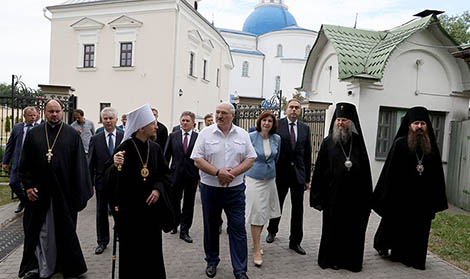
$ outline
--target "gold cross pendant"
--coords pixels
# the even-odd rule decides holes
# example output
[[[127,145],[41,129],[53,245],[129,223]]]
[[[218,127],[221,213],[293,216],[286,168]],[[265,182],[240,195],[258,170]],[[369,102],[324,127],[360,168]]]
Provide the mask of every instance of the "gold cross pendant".
[[[47,156],[48,163],[51,163],[52,155],[53,157],[52,149],[48,149],[48,153],[46,153],[46,158]]]

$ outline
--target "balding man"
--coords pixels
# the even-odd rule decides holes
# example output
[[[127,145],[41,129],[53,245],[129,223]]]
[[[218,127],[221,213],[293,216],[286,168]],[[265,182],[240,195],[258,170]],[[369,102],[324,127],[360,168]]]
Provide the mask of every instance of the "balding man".
[[[55,100],[49,100],[45,106],[46,123],[38,125],[31,129],[25,137],[19,169],[19,175],[26,192],[28,200],[25,206],[24,221],[24,233],[25,237],[23,255],[19,273],[19,277],[30,278],[48,278],[57,272],[62,272],[64,277],[77,277],[86,272],[87,268],[76,232],[77,218],[78,212],[85,208],[93,193],[84,148],[79,134],[71,127],[62,121],[63,110],[62,104]]]
[[[196,141],[191,157],[195,161],[195,165],[200,169],[200,175],[201,179],[200,188],[203,212],[204,230],[204,248],[207,262],[206,275],[211,278],[216,275],[216,267],[220,261],[219,254],[219,230],[221,211],[225,211],[228,221],[228,231],[233,271],[236,278],[245,279],[247,270],[247,239],[245,225],[245,187],[243,175],[253,164],[256,154],[251,142],[249,135],[246,131],[232,123],[235,113],[233,105],[226,103],[220,103],[216,109],[216,124],[202,130]]]

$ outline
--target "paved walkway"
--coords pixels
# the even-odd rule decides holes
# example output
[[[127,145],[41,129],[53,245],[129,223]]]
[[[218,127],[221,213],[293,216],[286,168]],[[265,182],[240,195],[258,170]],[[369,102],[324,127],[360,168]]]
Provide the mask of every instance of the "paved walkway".
[[[380,220],[375,213],[371,215],[367,233],[363,271],[359,273],[354,273],[344,270],[321,269],[317,264],[317,256],[321,232],[321,213],[308,207],[307,194],[305,200],[304,229],[304,238],[302,245],[307,253],[306,257],[299,255],[288,248],[288,232],[289,218],[282,218],[276,241],[271,244],[265,243],[266,229],[262,235],[262,244],[264,249],[263,264],[262,268],[257,268],[252,264],[251,239],[248,225],[249,261],[248,274],[252,279],[263,278],[268,279],[339,278],[343,279],[356,278],[421,278],[426,279],[459,278],[470,278],[470,274],[440,259],[432,254],[428,254],[426,271],[419,271],[401,264],[385,260],[378,256],[372,245],[373,236]],[[196,199],[196,205],[194,223],[190,233],[194,240],[193,244],[188,244],[179,239],[179,235],[163,234],[165,261],[168,279],[200,278],[205,279],[205,265],[202,240],[203,234],[201,202],[198,195]],[[111,277],[111,258],[112,246],[108,247],[102,255],[94,255],[96,245],[95,226],[95,199],[89,202],[88,206],[79,216],[78,233],[89,270],[86,279],[99,279]],[[17,278],[23,247],[21,246],[0,263],[0,279],[10,279]],[[224,231],[221,236],[221,261],[218,267],[216,279],[233,278],[229,254],[227,232],[224,224]],[[286,200],[284,216],[290,216],[289,196]],[[0,212],[13,211],[16,205],[10,205],[9,208],[2,208]],[[52,278],[62,278],[62,275],[56,275]],[[140,243],[136,241],[136,245],[145,245],[145,243]]]

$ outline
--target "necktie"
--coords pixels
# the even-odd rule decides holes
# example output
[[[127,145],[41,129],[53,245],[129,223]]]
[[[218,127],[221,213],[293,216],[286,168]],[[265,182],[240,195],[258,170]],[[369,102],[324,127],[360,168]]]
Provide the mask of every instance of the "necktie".
[[[295,150],[296,140],[295,136],[294,127],[295,123],[290,123],[290,137],[291,141],[292,149]]]
[[[111,156],[114,154],[114,149],[113,134],[109,133],[111,134],[108,134],[108,146],[109,152]]]
[[[22,142],[24,143],[25,138],[27,134],[32,127],[32,125],[27,125],[27,129],[23,136]]]
[[[184,146],[184,153],[186,153],[188,145],[188,134],[189,136],[188,132],[185,132],[184,137],[184,144],[183,142]]]

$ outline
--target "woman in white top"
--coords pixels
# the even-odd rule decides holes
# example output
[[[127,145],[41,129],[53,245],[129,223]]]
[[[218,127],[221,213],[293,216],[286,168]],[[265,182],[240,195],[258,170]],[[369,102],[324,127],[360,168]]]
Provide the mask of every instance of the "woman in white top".
[[[275,182],[276,168],[276,162],[279,157],[280,147],[280,136],[276,134],[278,124],[274,113],[270,111],[264,111],[258,118],[256,122],[256,131],[250,133],[250,138],[257,155],[252,167],[246,174],[246,219],[247,223],[251,224],[251,230],[253,241],[253,257],[255,266],[260,267],[262,263],[262,252],[260,244],[260,236],[264,226],[268,223],[270,219],[278,217],[281,215],[278,195]]]

